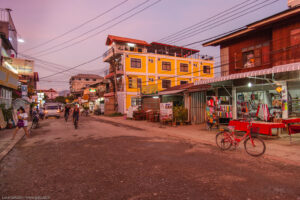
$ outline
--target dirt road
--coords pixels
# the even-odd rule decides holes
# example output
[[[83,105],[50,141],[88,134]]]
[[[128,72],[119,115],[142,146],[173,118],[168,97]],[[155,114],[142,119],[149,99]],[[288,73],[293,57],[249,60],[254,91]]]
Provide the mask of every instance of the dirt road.
[[[247,200],[264,199],[300,199],[300,167],[284,163],[271,161],[263,157],[257,158],[250,157],[242,151],[236,151],[222,152],[214,146],[192,143],[182,140],[160,135],[156,132],[130,126],[125,126],[107,121],[102,121],[89,117],[83,117],[80,121],[78,130],[74,130],[71,122],[65,123],[63,119],[50,119],[42,122],[41,127],[33,132],[33,136],[20,142],[16,147],[0,164],[0,194],[3,199],[16,196],[23,198],[31,196],[47,199],[126,199],[130,200],[143,199],[170,199],[174,200],[191,199],[243,199]]]

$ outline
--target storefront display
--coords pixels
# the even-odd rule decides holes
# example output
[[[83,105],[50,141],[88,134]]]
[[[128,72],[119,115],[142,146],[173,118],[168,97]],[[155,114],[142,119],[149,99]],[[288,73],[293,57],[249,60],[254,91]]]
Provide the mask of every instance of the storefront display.
[[[232,117],[232,111],[231,98],[228,96],[218,96],[220,97],[214,96],[207,96],[207,105],[206,109],[207,115],[207,119],[214,123],[223,124],[228,124],[230,120]]]
[[[275,90],[270,90],[266,91],[259,91],[243,92],[237,93],[237,113],[238,119],[254,119],[267,122],[269,121],[276,122],[281,122],[282,115],[282,111],[284,108],[280,94]]]

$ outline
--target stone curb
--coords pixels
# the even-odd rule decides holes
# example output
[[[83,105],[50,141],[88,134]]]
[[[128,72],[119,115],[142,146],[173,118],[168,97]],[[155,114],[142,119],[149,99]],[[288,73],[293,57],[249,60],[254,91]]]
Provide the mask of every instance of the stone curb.
[[[15,140],[11,141],[13,142],[7,146],[5,150],[3,150],[0,154],[0,163],[5,157],[15,146],[25,135],[25,132],[21,132],[23,133],[19,133],[16,137]],[[31,123],[28,123],[28,127],[32,126],[31,125]]]

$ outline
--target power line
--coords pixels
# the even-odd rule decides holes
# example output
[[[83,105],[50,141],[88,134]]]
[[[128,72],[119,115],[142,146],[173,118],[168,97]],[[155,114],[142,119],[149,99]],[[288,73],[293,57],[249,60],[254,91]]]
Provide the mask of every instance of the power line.
[[[56,40],[74,31],[79,29],[89,23],[99,18],[115,9],[124,4],[129,0],[125,0],[120,3],[116,5],[102,13],[90,19],[75,27],[57,36],[52,38],[47,41],[37,45],[31,48],[25,50],[21,52],[24,52],[29,51],[40,47],[50,43],[51,42]]]
[[[195,27],[196,25],[196,27],[203,24],[204,23],[209,22],[207,21],[212,21],[217,17],[223,16],[223,15],[229,11],[246,3],[250,1],[248,0],[247,0],[243,2],[238,4],[215,15],[199,22],[183,29],[180,31],[174,33],[158,40],[159,41],[169,40],[169,39],[173,38],[173,37],[183,33],[189,31]],[[257,0],[253,2],[251,3],[253,3],[257,1]]]
[[[100,56],[98,56],[92,59],[87,61],[75,66],[59,72],[46,76],[39,78],[42,79],[54,76],[62,73],[65,72],[75,69],[81,66],[85,65],[94,61],[103,57],[102,55]]]
[[[83,33],[78,36],[72,38],[63,42],[46,49],[41,51],[37,53],[36,52],[37,56],[42,56],[50,53],[47,53],[47,51],[54,49],[68,43],[78,39],[79,38],[84,36],[112,22],[116,20],[129,13],[145,4],[151,0],[147,0],[139,4],[118,16],[111,19],[102,24],[91,29],[90,30]],[[52,52],[54,51],[49,51]],[[54,52],[56,52],[55,50]]]
[[[175,43],[192,37],[198,34],[215,28],[219,26],[232,21],[239,18],[251,13],[259,10],[265,7],[275,3],[280,0],[275,0],[269,3],[265,4],[263,3],[265,3],[271,0],[268,0],[261,3],[255,5],[249,8],[245,9],[240,12],[234,14],[228,17],[215,22],[206,26],[202,27],[202,30],[201,29],[197,29],[193,31],[171,41],[169,41]],[[257,8],[254,8],[257,6],[262,4],[264,4],[264,5],[261,6]],[[248,10],[251,8],[253,8],[252,10]],[[248,11],[246,12],[244,14],[244,11]],[[236,16],[237,14],[241,14],[237,16]],[[206,29],[203,30],[203,27],[204,28]],[[234,17],[235,16],[237,17]],[[231,18],[232,17],[234,18]]]

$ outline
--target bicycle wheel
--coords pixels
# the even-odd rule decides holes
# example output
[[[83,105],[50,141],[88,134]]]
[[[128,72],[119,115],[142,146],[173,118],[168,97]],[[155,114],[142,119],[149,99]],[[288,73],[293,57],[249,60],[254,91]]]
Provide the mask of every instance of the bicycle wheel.
[[[223,150],[227,150],[230,149],[231,145],[232,147],[232,141],[229,133],[225,132],[219,132],[218,134],[217,132],[216,139],[216,143],[219,148]]]
[[[249,137],[245,140],[244,145],[246,151],[249,155],[254,156],[259,156],[263,155],[266,149],[266,147],[264,142],[261,138],[252,136],[251,138]]]

